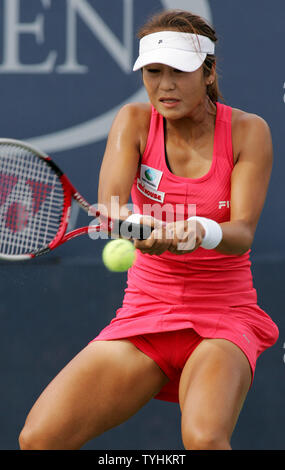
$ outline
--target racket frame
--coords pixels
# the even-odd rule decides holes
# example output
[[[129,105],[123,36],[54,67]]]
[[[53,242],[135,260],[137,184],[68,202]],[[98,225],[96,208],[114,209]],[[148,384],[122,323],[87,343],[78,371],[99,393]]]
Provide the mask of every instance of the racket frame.
[[[63,203],[61,220],[57,234],[49,244],[33,253],[17,255],[1,254],[0,258],[5,260],[12,261],[26,260],[32,258],[45,254],[64,243],[68,240],[85,233],[88,233],[89,227],[84,227],[76,229],[66,234],[66,232],[70,217],[72,201],[72,197],[86,213],[90,213],[94,209],[78,191],[77,191],[68,178],[52,159],[50,156],[36,147],[24,141],[8,138],[0,138],[0,145],[12,145],[16,147],[18,146],[21,148],[33,153],[51,167],[58,177],[62,185],[64,199]],[[99,212],[98,211],[94,212],[94,217],[99,217]]]
[[[53,239],[46,246],[28,254],[11,255],[9,254],[0,254],[0,259],[11,261],[16,261],[27,260],[45,254],[69,240],[74,238],[80,235],[94,232],[105,231],[109,234],[113,233],[119,236],[122,224],[125,224],[126,230],[130,232],[132,229],[136,228],[139,235],[138,239],[148,238],[152,230],[152,227],[145,226],[128,222],[124,220],[119,220],[118,232],[112,232],[114,227],[113,221],[108,217],[107,224],[90,225],[78,228],[66,233],[71,214],[72,200],[73,198],[85,212],[96,218],[102,217],[102,214],[91,205],[87,201],[76,189],[66,175],[47,154],[27,142],[19,140],[6,138],[0,138],[0,145],[14,145],[33,153],[51,167],[58,177],[62,187],[64,200],[62,210],[62,215],[58,231]]]

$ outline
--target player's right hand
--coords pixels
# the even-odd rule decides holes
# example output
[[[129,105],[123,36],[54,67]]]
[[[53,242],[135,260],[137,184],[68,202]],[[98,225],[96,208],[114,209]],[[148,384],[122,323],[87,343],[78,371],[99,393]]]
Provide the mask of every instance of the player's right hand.
[[[144,254],[157,255],[161,254],[169,249],[171,245],[173,240],[168,236],[170,235],[166,229],[166,224],[163,222],[151,216],[145,216],[145,215],[141,217],[140,224],[151,226],[153,229],[151,235],[145,240],[135,240],[134,244],[135,248],[139,250]]]

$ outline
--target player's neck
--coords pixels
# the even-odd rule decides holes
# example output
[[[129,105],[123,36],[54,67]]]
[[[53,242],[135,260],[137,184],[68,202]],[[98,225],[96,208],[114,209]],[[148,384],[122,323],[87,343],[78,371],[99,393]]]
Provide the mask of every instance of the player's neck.
[[[206,134],[212,131],[215,124],[216,112],[216,106],[207,98],[205,101],[201,102],[188,115],[180,119],[173,120],[169,119],[166,119],[166,128],[168,135],[175,137],[188,141],[198,140]]]

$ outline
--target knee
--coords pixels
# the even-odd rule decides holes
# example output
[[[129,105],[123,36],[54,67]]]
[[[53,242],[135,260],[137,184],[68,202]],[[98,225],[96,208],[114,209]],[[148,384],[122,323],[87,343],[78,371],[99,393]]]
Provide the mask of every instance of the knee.
[[[220,433],[203,430],[192,429],[192,430],[187,429],[182,432],[182,439],[184,446],[186,450],[231,450],[229,439],[224,435]]]
[[[21,432],[19,436],[19,446],[21,450],[50,450],[47,442],[46,439],[43,439],[42,434],[39,430],[33,429],[31,426],[25,425]]]

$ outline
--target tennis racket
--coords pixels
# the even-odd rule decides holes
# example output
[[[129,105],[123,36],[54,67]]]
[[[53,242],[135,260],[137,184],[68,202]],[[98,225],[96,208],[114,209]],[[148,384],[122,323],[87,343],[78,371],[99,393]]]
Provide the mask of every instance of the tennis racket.
[[[115,220],[104,216],[84,199],[71,183],[67,177],[52,160],[49,156],[27,143],[18,140],[1,138],[0,143],[0,258],[12,261],[30,259],[49,252],[66,242],[80,235],[95,232],[103,232],[112,238],[144,239],[149,238],[152,228],[148,226],[127,222],[123,220]],[[67,232],[70,218],[72,202],[75,202],[88,214],[100,219],[98,224],[81,227]]]

